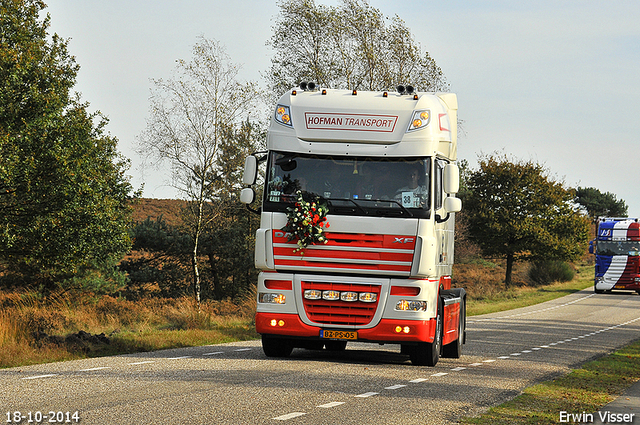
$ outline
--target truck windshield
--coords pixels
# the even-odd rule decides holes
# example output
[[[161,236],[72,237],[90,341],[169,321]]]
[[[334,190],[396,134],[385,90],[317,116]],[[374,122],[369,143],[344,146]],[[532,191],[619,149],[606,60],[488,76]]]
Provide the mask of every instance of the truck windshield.
[[[290,204],[295,202],[297,191],[316,196],[327,202],[330,214],[412,217],[426,218],[429,214],[430,158],[384,158],[307,155],[293,153],[271,152],[268,164],[264,205],[265,211],[285,211]]]
[[[638,255],[634,253],[640,249],[640,241],[618,241],[599,240],[597,243],[597,254],[606,256],[625,255]]]

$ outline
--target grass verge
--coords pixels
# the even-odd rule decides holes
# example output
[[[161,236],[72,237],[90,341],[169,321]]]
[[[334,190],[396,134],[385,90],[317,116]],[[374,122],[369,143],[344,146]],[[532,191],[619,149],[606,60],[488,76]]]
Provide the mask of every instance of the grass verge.
[[[640,379],[640,339],[631,344],[609,355],[587,363],[582,367],[562,377],[526,388],[522,394],[514,399],[491,409],[486,413],[478,417],[462,419],[461,424],[492,425],[505,425],[556,424],[560,422],[560,412],[566,412],[570,414],[593,413],[614,399],[634,383]]]

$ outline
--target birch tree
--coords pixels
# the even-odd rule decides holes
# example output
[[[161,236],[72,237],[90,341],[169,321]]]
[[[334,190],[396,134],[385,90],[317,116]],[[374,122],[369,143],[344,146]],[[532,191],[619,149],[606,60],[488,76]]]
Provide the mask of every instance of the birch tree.
[[[224,135],[230,125],[237,125],[253,115],[257,97],[257,88],[254,82],[241,82],[238,78],[239,66],[233,63],[219,42],[200,37],[194,47],[191,61],[178,60],[173,76],[168,79],[154,79],[150,100],[150,114],[146,129],[139,138],[138,152],[152,165],[169,164],[171,168],[172,184],[189,203],[184,216],[193,242],[191,258],[194,296],[199,306],[201,299],[201,281],[199,265],[199,252],[202,235],[221,213],[216,204],[207,201],[215,198],[218,188],[215,177],[219,174],[221,147]]]

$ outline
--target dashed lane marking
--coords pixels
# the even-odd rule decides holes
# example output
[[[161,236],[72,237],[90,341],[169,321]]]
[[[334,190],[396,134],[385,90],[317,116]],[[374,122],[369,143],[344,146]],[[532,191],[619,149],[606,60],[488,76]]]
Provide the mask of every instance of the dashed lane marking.
[[[355,396],[355,397],[360,398],[365,398],[377,395],[380,393],[376,392],[365,392],[367,393],[360,394]]]
[[[57,376],[57,374],[45,374],[47,375],[42,375],[27,377],[21,378],[24,380],[32,380],[36,379],[47,378],[55,376]]]
[[[137,365],[148,364],[155,363],[155,361],[139,361],[141,362],[128,363],[128,365]]]
[[[399,389],[405,387],[406,387],[406,385],[398,384],[397,385],[389,386],[390,387],[385,387],[386,390],[394,390]]]
[[[278,420],[282,421],[291,419],[296,418],[307,414],[303,412],[293,412],[288,414],[287,414],[273,418],[274,420]]]
[[[317,406],[319,408],[331,408],[336,407],[340,405],[345,404],[344,402],[332,402]]]

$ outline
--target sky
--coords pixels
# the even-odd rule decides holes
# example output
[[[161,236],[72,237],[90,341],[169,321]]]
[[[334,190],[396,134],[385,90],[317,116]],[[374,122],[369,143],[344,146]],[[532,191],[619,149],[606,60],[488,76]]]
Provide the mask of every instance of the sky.
[[[473,168],[481,155],[505,154],[517,160],[534,161],[545,166],[553,178],[569,187],[594,187],[626,201],[630,216],[640,216],[640,3],[636,0],[601,1],[583,0],[478,0],[439,2],[384,0],[370,0],[370,4],[387,16],[398,15],[412,31],[415,39],[441,68],[453,92],[457,94],[463,129],[458,141],[459,159],[467,159]],[[170,78],[178,59],[190,60],[192,47],[201,36],[221,42],[234,63],[241,65],[240,78],[265,85],[264,77],[273,53],[266,44],[279,9],[275,0],[45,0],[51,19],[51,31],[70,41],[68,47],[80,67],[75,90],[82,94],[82,99],[109,118],[108,132],[119,140],[119,151],[131,160],[130,179],[136,189],[144,185],[144,198],[178,198],[166,171],[143,168],[135,146],[147,124],[151,79]],[[316,4],[337,5],[337,0],[316,0]]]

